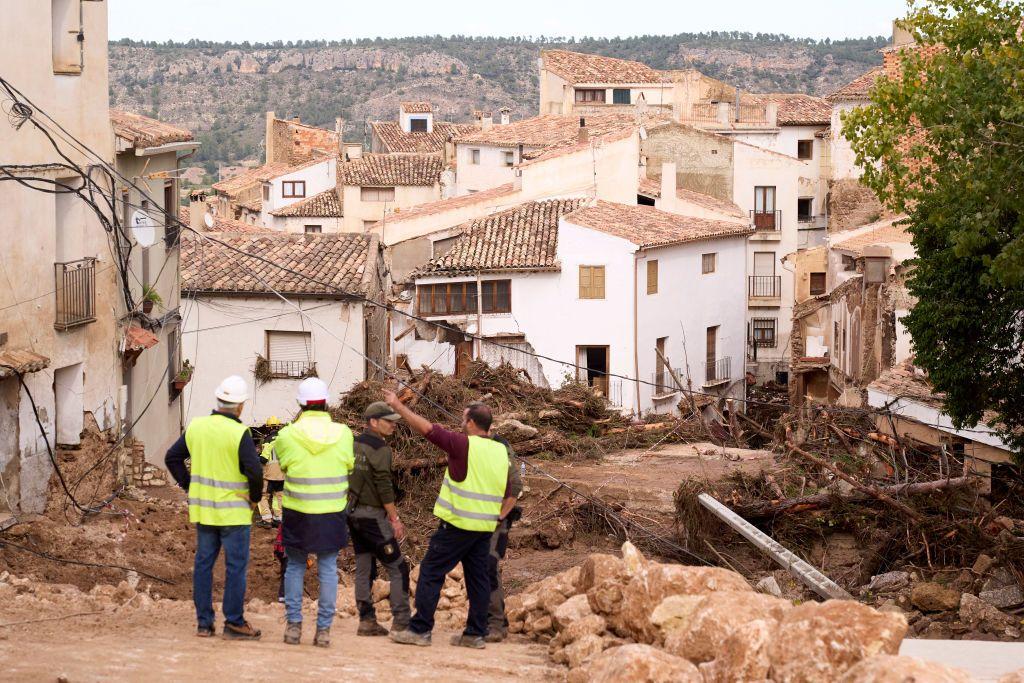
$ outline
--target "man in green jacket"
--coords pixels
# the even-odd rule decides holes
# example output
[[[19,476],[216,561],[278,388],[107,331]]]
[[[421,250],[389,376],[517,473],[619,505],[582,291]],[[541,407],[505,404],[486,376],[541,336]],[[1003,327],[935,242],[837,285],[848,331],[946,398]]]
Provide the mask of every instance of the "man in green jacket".
[[[363,412],[367,427],[354,439],[355,467],[352,477],[349,522],[355,556],[355,595],[360,621],[356,635],[365,636],[387,635],[389,631],[377,622],[372,596],[372,591],[377,559],[387,569],[390,580],[390,605],[393,619],[392,630],[401,631],[408,627],[411,614],[409,602],[409,567],[399,545],[406,533],[397,511],[395,489],[392,478],[392,451],[384,439],[393,433],[400,416],[384,402],[374,402]]]
[[[279,432],[274,445],[285,479],[283,501],[282,535],[288,562],[285,577],[285,600],[287,624],[284,636],[285,644],[298,644],[301,640],[303,584],[308,554],[315,554],[318,563],[319,590],[317,628],[313,642],[315,646],[328,647],[337,598],[337,561],[339,550],[349,542],[346,518],[348,482],[353,466],[353,436],[348,426],[334,422],[327,410],[328,386],[319,378],[308,378],[299,385],[297,397],[301,412],[298,418]]]

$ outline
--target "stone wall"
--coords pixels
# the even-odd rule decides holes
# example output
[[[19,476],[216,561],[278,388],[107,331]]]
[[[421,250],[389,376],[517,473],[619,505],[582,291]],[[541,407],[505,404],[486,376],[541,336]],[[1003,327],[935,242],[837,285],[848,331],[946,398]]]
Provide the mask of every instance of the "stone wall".
[[[162,487],[167,485],[169,477],[167,472],[163,469],[146,462],[144,444],[131,439],[120,452],[117,459],[115,476],[118,484],[125,486],[146,487]]]
[[[650,178],[655,179],[660,178],[660,170],[664,162],[676,163],[678,187],[706,194],[728,201],[733,201],[734,143],[728,139],[676,124],[670,124],[649,130],[647,139],[641,143],[641,154],[646,156]]]
[[[830,233],[853,229],[873,222],[879,219],[884,213],[883,207],[873,191],[855,179],[843,179],[830,182],[829,188],[828,203],[829,224],[828,229]]]

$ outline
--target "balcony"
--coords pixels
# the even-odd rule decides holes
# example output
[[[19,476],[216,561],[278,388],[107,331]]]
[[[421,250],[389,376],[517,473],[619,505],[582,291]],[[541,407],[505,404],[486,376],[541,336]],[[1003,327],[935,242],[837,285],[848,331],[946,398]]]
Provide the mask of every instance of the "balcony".
[[[654,372],[651,377],[652,393],[654,398],[662,398],[671,396],[678,392],[679,388],[673,378],[673,370],[666,365],[661,371]],[[678,377],[678,370],[676,374]]]
[[[731,357],[725,357],[714,361],[705,363],[705,378],[704,387],[709,387],[719,385],[727,382],[731,380]]]
[[[86,258],[80,260],[55,264],[55,280],[56,310],[54,328],[63,331],[96,321],[96,258]]]
[[[755,231],[750,239],[756,241],[774,241],[781,240],[782,234],[782,214],[781,210],[773,211],[764,211],[752,210],[749,212],[750,220],[750,225]]]
[[[772,102],[741,102],[738,108],[734,102],[692,102],[688,108],[684,106],[680,116],[681,122],[703,128],[734,130],[775,128],[777,124],[778,105]]]
[[[290,379],[303,379],[317,376],[315,363],[307,361],[290,361],[270,360],[268,369],[273,378]]]
[[[781,305],[781,295],[782,289],[781,280],[781,276],[772,275],[770,276],[758,276],[749,276],[748,297],[751,304],[758,305],[776,306]]]

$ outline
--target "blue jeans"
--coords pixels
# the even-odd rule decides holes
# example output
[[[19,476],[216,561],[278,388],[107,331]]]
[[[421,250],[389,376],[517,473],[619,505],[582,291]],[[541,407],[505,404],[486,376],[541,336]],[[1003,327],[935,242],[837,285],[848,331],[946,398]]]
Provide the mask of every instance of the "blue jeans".
[[[243,613],[250,545],[250,525],[228,526],[217,526],[196,524],[197,540],[193,578],[193,592],[198,624],[202,627],[213,627],[215,618],[212,599],[213,568],[222,546],[225,554],[225,584],[223,596],[222,611],[226,622],[235,625],[245,624]]]
[[[317,629],[330,629],[335,614],[338,585],[337,563],[338,551],[330,552],[316,553],[318,565],[319,591],[317,621]],[[286,618],[289,623],[301,623],[304,578],[306,569],[307,552],[292,547],[285,547],[288,563],[285,575],[285,598]]]

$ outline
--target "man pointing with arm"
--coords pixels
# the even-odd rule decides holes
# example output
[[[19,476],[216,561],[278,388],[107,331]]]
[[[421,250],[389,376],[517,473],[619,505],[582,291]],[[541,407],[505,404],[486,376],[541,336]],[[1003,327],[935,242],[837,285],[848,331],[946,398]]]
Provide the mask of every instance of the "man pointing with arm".
[[[391,639],[396,643],[430,646],[436,608],[446,575],[461,561],[470,605],[464,633],[453,638],[452,645],[475,648],[485,648],[490,584],[488,566],[491,538],[498,525],[514,507],[516,500],[510,489],[510,462],[506,446],[487,437],[492,421],[491,409],[482,403],[471,403],[463,412],[462,433],[450,431],[430,422],[407,407],[391,392],[385,392],[386,402],[416,431],[447,453],[447,467],[433,513],[441,520],[421,564],[415,600],[416,611],[407,630],[391,632]]]

